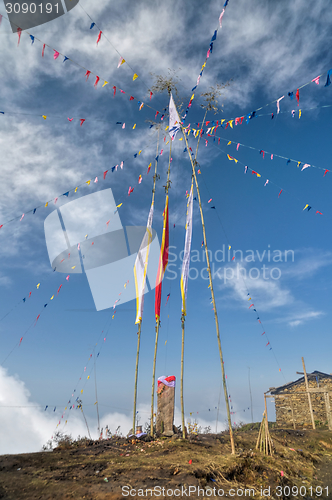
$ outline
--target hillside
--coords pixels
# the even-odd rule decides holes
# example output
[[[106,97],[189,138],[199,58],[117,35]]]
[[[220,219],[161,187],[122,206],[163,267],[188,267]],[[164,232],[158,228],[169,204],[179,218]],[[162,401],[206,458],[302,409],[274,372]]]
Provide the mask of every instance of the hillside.
[[[1,500],[38,499],[49,500],[72,499],[97,499],[138,498],[146,494],[138,489],[161,487],[160,491],[156,491],[155,497],[163,497],[163,487],[165,497],[189,496],[189,486],[202,488],[208,497],[222,489],[225,495],[236,499],[244,496],[258,498],[327,498],[332,492],[332,434],[327,431],[299,431],[274,429],[270,432],[275,448],[274,457],[266,457],[255,449],[257,430],[250,430],[236,433],[236,456],[231,456],[228,434],[193,436],[185,442],[177,438],[141,441],[115,437],[104,441],[82,441],[70,444],[64,443],[51,452],[0,456],[0,496]],[[197,491],[190,489],[190,496],[197,499]],[[294,488],[292,497],[288,496],[290,490],[286,487]],[[127,486],[122,495],[122,486]],[[271,493],[265,490],[271,486]]]

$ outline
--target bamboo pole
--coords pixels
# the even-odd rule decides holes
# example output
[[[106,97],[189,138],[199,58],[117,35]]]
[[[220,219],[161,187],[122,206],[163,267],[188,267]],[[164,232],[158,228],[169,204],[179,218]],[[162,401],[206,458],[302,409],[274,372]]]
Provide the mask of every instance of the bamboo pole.
[[[156,332],[155,344],[154,355],[153,368],[152,381],[151,404],[151,418],[150,431],[150,435],[153,436],[153,425],[154,403],[155,377],[156,359],[159,333],[160,321],[159,317],[156,321],[156,328],[155,326]],[[171,183],[170,178],[171,153],[172,151],[172,142],[170,139],[170,143],[169,162],[167,176],[167,180],[165,188],[166,196],[166,200],[168,196],[168,191]],[[166,229],[166,217],[164,217],[163,231],[167,230]],[[154,191],[153,193],[153,201],[154,199]]]
[[[307,375],[304,360],[303,356],[302,358],[302,361],[304,373],[305,383],[308,396],[309,408],[310,413],[312,422],[313,429],[315,430],[315,424],[312,407],[311,398],[309,391],[309,389]]]
[[[133,434],[135,434],[136,427],[135,426],[136,413],[137,395],[137,389],[138,371],[139,357],[140,345],[141,327],[142,321],[140,321],[139,324],[138,331],[137,336],[138,334],[137,345],[136,365],[135,374],[135,383],[134,400],[133,421]]]
[[[219,325],[217,311],[213,286],[211,269],[208,251],[206,234],[205,227],[204,218],[201,201],[199,188],[195,168],[197,161],[194,162],[191,156],[187,139],[184,129],[183,125],[181,125],[181,129],[185,140],[190,160],[192,165],[192,169],[196,187],[198,197],[203,233],[203,238],[206,256],[207,265],[212,299],[213,304],[217,336],[220,360],[221,364],[222,376],[224,391],[227,413],[230,437],[231,446],[232,454],[235,454],[235,449],[233,433],[231,419],[229,403],[223,358],[220,336]],[[202,124],[202,128],[203,128],[207,112],[207,109]],[[196,156],[197,153],[199,141],[198,140],[196,151]]]
[[[97,388],[96,371],[96,365],[95,352],[95,348],[94,350],[94,370],[95,388],[96,405],[97,413],[98,431],[98,436],[100,433],[100,421],[99,414],[98,401]]]
[[[183,312],[181,317],[182,329],[182,338],[181,359],[181,384],[180,393],[181,403],[182,425],[182,436],[184,440],[185,438],[185,427],[184,406],[184,401],[183,388],[184,366],[184,348],[185,326],[185,317]]]
[[[151,405],[151,419],[150,430],[150,434],[153,438],[154,433],[153,426],[154,404],[154,400],[155,380],[155,369],[156,365],[157,347],[158,343],[159,331],[160,322],[159,319],[156,323],[155,331],[156,331],[155,343],[154,356],[153,369],[152,380],[152,384]]]

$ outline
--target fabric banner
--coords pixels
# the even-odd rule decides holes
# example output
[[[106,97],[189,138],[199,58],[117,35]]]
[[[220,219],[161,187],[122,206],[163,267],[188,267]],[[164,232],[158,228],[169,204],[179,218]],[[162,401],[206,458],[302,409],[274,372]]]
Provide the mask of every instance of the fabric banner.
[[[169,245],[169,231],[168,208],[168,194],[166,197],[165,209],[163,215],[164,222],[163,223],[163,230],[161,248],[157,275],[155,293],[155,311],[156,321],[158,321],[160,317],[161,298],[162,288],[162,282],[167,265],[168,261]]]
[[[165,377],[166,376],[162,376],[158,378],[158,386],[159,388],[160,384],[163,384],[169,387],[175,387],[176,378],[175,376],[171,376]]]
[[[193,183],[192,183],[187,206],[186,229],[185,243],[184,254],[182,265],[181,282],[180,281],[182,300],[182,313],[186,316],[186,301],[187,295],[188,281],[190,262],[191,247],[192,237],[192,230],[193,208]]]
[[[174,139],[177,133],[180,129],[180,126],[181,122],[178,114],[176,108],[173,98],[172,93],[171,95],[169,105],[169,134],[172,140]]]
[[[137,312],[135,324],[138,324],[142,319],[144,303],[144,294],[146,282],[146,278],[148,262],[150,244],[152,240],[152,226],[154,210],[154,206],[152,203],[149,214],[146,231],[141,244],[135,263],[134,267],[134,271],[136,294],[136,300]]]

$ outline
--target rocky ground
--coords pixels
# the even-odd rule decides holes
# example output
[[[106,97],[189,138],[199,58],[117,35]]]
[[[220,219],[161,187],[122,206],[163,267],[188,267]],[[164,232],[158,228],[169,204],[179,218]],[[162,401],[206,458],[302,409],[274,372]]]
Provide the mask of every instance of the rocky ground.
[[[300,431],[273,429],[271,435],[275,449],[272,457],[267,457],[255,449],[258,430],[235,433],[236,455],[231,455],[228,434],[190,436],[186,442],[176,436],[148,441],[115,437],[102,441],[82,441],[78,443],[64,443],[53,451],[28,454],[0,456],[0,499],[6,500],[35,499],[49,500],[76,499],[96,500],[128,498],[151,498],[151,492],[144,490],[158,487],[153,498],[199,497],[208,496],[223,496],[236,499],[243,498],[332,498],[332,433],[328,431]]]

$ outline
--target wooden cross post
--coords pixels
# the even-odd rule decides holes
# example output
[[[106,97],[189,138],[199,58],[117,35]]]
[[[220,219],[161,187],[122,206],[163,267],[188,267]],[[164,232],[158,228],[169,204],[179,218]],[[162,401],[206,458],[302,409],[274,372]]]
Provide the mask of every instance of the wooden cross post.
[[[311,398],[309,390],[308,382],[305,365],[304,360],[304,359],[302,356],[302,361],[304,373],[305,382],[306,386],[306,390],[308,395],[309,409],[311,417],[313,429],[315,430],[315,423],[313,414]]]

